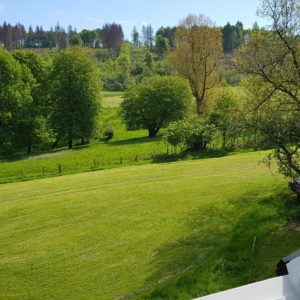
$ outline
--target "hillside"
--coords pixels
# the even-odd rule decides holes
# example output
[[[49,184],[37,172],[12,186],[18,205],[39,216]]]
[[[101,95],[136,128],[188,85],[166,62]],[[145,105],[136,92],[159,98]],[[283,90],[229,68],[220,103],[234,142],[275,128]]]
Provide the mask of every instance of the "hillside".
[[[7,299],[150,299],[187,299],[253,281],[273,276],[275,265],[280,258],[297,249],[300,242],[300,234],[287,224],[287,217],[293,217],[295,200],[286,187],[288,182],[280,176],[272,174],[267,168],[257,162],[265,157],[266,152],[253,152],[217,158],[164,164],[136,166],[0,185],[0,299]],[[256,243],[253,250],[253,240],[256,235]]]

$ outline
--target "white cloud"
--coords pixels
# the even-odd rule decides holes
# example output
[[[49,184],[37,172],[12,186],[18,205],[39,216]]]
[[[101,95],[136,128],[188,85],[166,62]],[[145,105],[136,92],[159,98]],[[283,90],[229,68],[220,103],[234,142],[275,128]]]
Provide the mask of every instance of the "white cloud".
[[[94,22],[95,23],[102,24],[103,22],[103,20],[89,16],[88,19],[90,21]]]
[[[65,13],[65,11],[59,10],[58,10],[55,12],[59,15],[64,15]]]

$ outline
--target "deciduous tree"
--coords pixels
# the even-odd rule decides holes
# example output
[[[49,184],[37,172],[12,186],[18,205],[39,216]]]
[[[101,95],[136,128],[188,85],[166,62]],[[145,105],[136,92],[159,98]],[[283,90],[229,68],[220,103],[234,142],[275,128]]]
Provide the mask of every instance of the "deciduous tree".
[[[253,110],[262,115],[260,128],[269,140],[272,142],[276,149],[274,154],[278,161],[283,174],[291,176],[300,175],[299,166],[300,156],[299,133],[299,122],[300,100],[299,92],[300,86],[300,54],[299,39],[300,25],[299,21],[300,17],[299,1],[295,0],[263,0],[259,12],[260,15],[268,18],[271,22],[270,30],[253,30],[250,34],[247,44],[240,50],[236,59],[236,66],[242,71],[249,76],[246,86],[248,90],[249,105]],[[276,120],[281,120],[279,123],[273,119],[276,114]],[[280,124],[286,124],[284,129]],[[275,121],[270,124],[270,120]]]
[[[68,49],[58,52],[53,62],[52,75],[52,109],[51,116],[53,127],[58,135],[59,139],[67,139],[69,149],[73,147],[73,140],[77,138],[83,139],[87,139],[91,137],[99,107],[100,86],[99,77],[91,61],[87,59],[79,48],[68,48]]]
[[[0,48],[0,143],[2,150],[10,149],[13,147],[21,148],[22,145],[17,136],[18,129],[28,122],[27,115],[27,108],[32,104],[31,90],[34,80],[28,68],[22,65],[12,57],[10,53]]]
[[[188,83],[180,77],[168,76],[162,77],[153,77],[144,82],[134,86],[125,94],[123,103],[121,105],[121,116],[129,130],[142,129],[148,129],[149,137],[155,137],[160,128],[168,125],[171,121],[175,121],[183,118],[185,115],[188,108],[191,93]]]
[[[170,67],[178,74],[186,78],[189,82],[196,101],[197,112],[202,115],[208,98],[208,91],[214,87],[218,82],[218,64],[220,56],[222,53],[222,35],[220,29],[215,27],[213,23],[209,18],[202,16],[190,15],[182,21],[176,31],[176,41],[177,47],[169,52],[168,60]]]
[[[47,118],[48,112],[47,108],[48,102],[48,75],[49,67],[45,60],[39,55],[32,51],[15,50],[17,51],[12,52],[13,57],[22,65],[30,70],[35,82],[31,89],[32,102],[28,106],[27,104],[27,109],[23,113],[22,119],[27,119],[26,124],[21,124],[19,131],[18,137],[20,140],[24,140],[24,142],[27,146],[27,154],[31,153],[32,144],[38,140],[35,133],[38,127],[41,122],[40,118]]]

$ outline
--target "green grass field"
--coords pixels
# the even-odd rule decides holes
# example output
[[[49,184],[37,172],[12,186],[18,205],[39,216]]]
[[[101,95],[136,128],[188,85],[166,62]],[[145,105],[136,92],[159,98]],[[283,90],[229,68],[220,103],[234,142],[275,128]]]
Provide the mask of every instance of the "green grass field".
[[[160,136],[153,138],[148,138],[147,130],[127,131],[118,116],[118,112],[117,108],[108,108],[103,109],[99,117],[99,126],[97,135],[101,137],[102,133],[105,128],[113,128],[114,132],[114,138],[108,142],[104,142],[100,140],[92,140],[90,144],[83,146],[76,146],[71,150],[63,148],[45,152],[36,152],[31,155],[24,155],[2,160],[0,163],[0,183],[13,182],[38,178],[58,176],[59,172],[58,166],[61,165],[62,175],[66,174],[91,171],[95,170],[150,163],[153,161],[153,156],[157,153],[166,153],[167,149],[165,144],[160,141]]]
[[[112,108],[119,107],[122,101],[123,101],[123,97],[121,97],[125,94],[122,92],[104,92],[103,95],[102,107],[105,108]]]
[[[187,299],[227,288],[273,276],[277,260],[299,248],[300,234],[286,225],[289,218],[295,217],[296,204],[287,188],[287,181],[280,176],[272,174],[267,168],[257,162],[265,157],[266,152],[252,152],[224,157],[172,163],[136,166],[0,185],[0,299]],[[253,240],[256,235],[257,241],[252,251]]]

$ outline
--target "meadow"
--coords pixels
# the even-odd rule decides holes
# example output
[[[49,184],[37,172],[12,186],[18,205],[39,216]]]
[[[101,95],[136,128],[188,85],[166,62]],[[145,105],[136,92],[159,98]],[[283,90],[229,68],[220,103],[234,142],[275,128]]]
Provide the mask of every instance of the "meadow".
[[[105,92],[98,124],[97,132],[98,138],[93,140],[87,145],[76,145],[73,150],[69,150],[64,147],[45,152],[41,151],[37,151],[31,155],[21,155],[3,159],[0,168],[0,183],[28,180],[36,178],[57,176],[71,173],[82,172],[132,165],[144,164],[152,161],[155,154],[168,151],[166,147],[160,140],[160,136],[153,138],[147,138],[147,130],[127,131],[124,125],[118,116],[118,107],[122,99],[122,93],[115,93]],[[113,128],[114,132],[114,138],[108,142],[100,141],[104,128]]]
[[[149,139],[147,130],[143,130],[127,131],[124,125],[118,115],[119,106],[123,99],[123,92],[104,92],[101,110],[96,131],[96,138],[92,140],[86,145],[77,144],[71,151],[65,147],[57,148],[53,150],[42,151],[34,149],[31,155],[20,154],[9,157],[0,157],[0,184],[5,183],[57,176],[73,173],[77,173],[134,165],[138,165],[168,161],[175,157],[165,155],[173,150],[160,140],[165,129],[161,129],[157,137]],[[240,88],[236,87],[218,88],[218,93],[232,93],[238,100],[242,92]],[[108,142],[100,140],[105,128],[112,128],[114,131],[114,138]],[[188,158],[194,158],[194,155],[189,155]],[[217,155],[221,155],[221,153],[212,154],[212,156]],[[195,158],[199,157],[199,153],[197,153]],[[186,155],[183,159],[187,159]]]
[[[63,148],[45,152],[37,150],[32,156],[22,155],[2,160],[0,170],[0,184],[0,199],[0,299],[181,299],[189,299],[273,276],[277,261],[297,249],[300,241],[298,226],[300,210],[294,197],[287,187],[287,180],[261,163],[269,152],[248,150],[236,152],[212,151],[197,153],[174,154],[161,140],[162,130],[156,138],[147,138],[147,130],[127,131],[117,114],[123,93],[105,92],[97,129],[97,137],[88,145],[77,145],[71,150]],[[101,134],[105,128],[114,128],[114,138],[108,142],[101,141]],[[238,97],[241,92],[239,88],[229,88]]]
[[[272,174],[268,168],[258,163],[267,152],[254,152],[200,160],[135,166],[0,185],[0,299],[187,299],[273,276],[276,264],[280,258],[297,249],[300,242],[300,233],[294,229],[292,221],[298,211],[294,197],[287,189],[287,180],[278,175]]]

